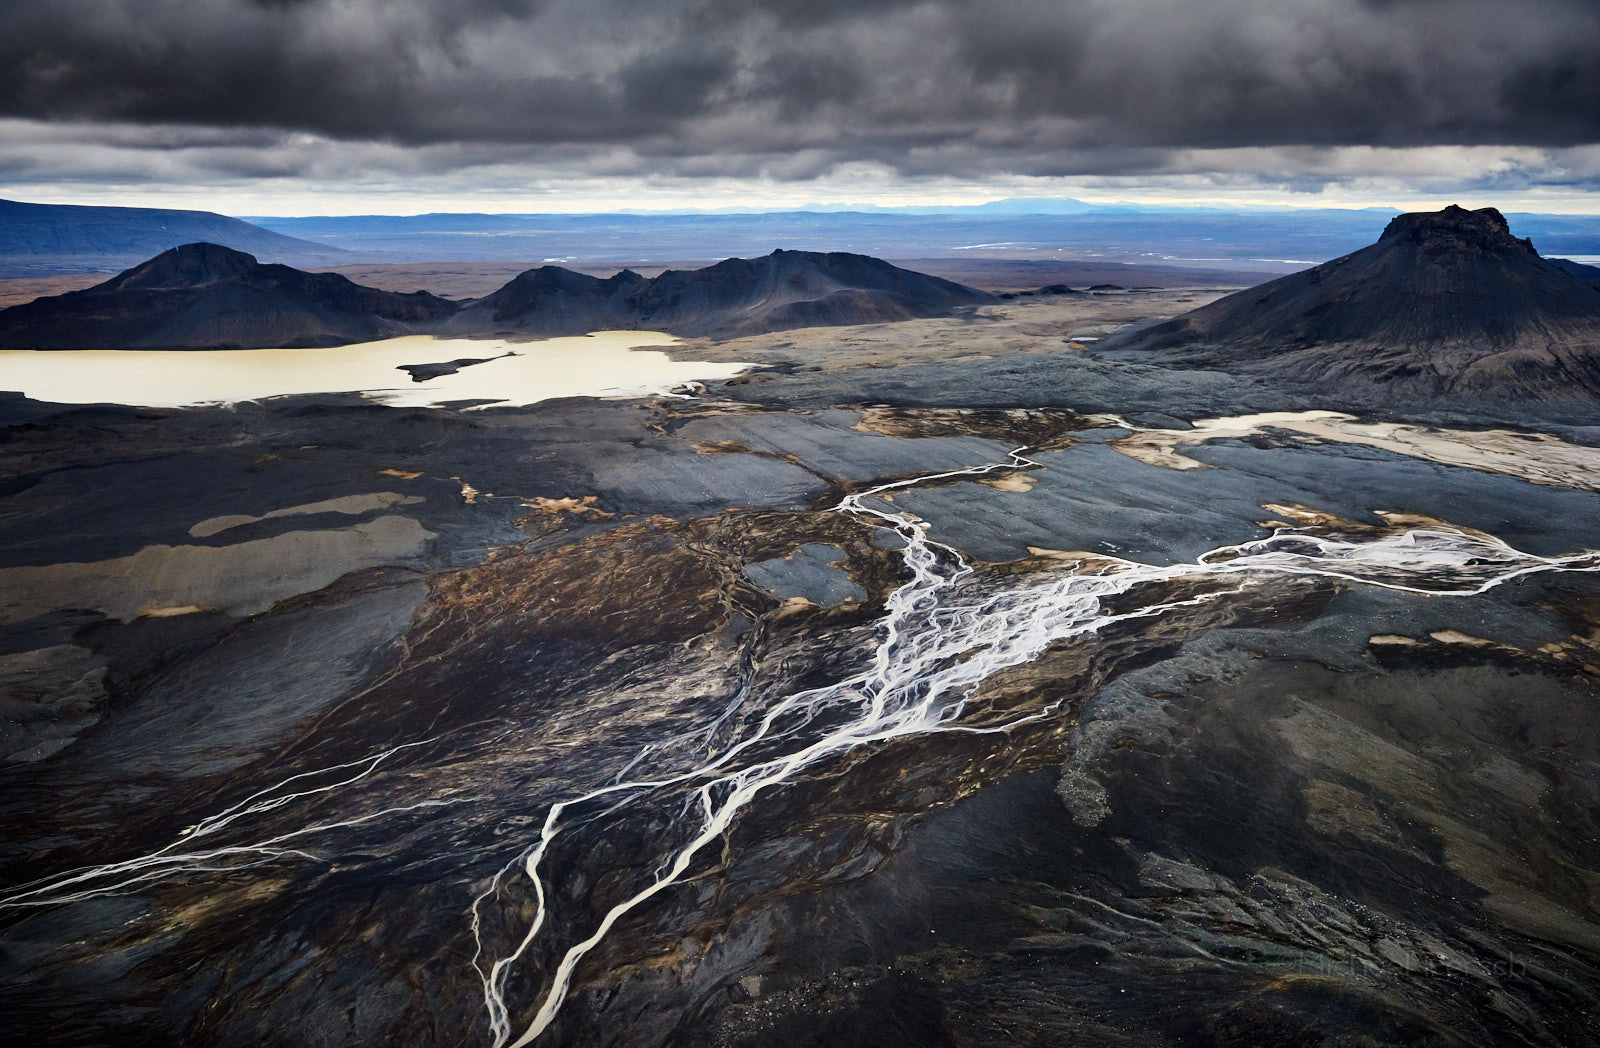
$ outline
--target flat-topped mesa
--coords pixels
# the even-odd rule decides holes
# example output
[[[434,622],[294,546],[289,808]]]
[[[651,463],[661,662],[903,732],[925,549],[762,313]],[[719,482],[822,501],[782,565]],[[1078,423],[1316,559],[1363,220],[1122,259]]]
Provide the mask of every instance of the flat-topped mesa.
[[[1437,253],[1494,253],[1499,252],[1537,254],[1530,239],[1514,237],[1504,216],[1495,208],[1468,210],[1456,205],[1451,205],[1440,211],[1401,214],[1392,219],[1377,243],[1406,243],[1419,250]]]
[[[1398,215],[1373,246],[1230,296],[1177,318],[1116,339],[1106,350],[1143,360],[1263,375],[1299,385],[1318,385],[1355,396],[1400,398],[1445,393],[1467,393],[1479,398],[1582,399],[1589,403],[1600,397],[1600,289],[1540,257],[1529,240],[1514,238],[1504,217],[1494,208],[1471,211],[1454,206],[1439,212]]]

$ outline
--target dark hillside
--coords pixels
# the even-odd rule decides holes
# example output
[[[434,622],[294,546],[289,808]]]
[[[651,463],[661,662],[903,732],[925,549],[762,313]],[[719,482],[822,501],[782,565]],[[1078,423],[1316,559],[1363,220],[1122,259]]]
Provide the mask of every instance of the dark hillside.
[[[1376,244],[1319,266],[1235,294],[1187,314],[1121,338],[1107,349],[1161,362],[1270,375],[1299,382],[1379,384],[1391,391],[1443,392],[1466,391],[1497,397],[1547,398],[1600,393],[1600,289],[1539,256],[1529,241],[1513,237],[1499,211],[1451,209],[1395,217]]]
[[[360,286],[337,274],[311,274],[283,265],[258,263],[253,256],[213,244],[198,243],[174,248],[89,289],[39,299],[0,312],[0,345],[11,348],[62,349],[174,348],[179,349],[282,347],[338,345],[424,331],[458,309],[458,305],[425,293],[401,294]]]

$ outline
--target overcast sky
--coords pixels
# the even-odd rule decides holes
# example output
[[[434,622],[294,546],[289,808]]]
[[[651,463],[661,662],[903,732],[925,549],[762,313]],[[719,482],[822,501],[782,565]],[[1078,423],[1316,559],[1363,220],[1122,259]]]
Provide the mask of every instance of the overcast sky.
[[[583,210],[829,201],[973,203],[1006,195],[1350,206],[1458,201],[1526,210],[1600,211],[1600,0],[512,0],[44,0],[0,4],[0,195],[29,200],[203,207],[238,214]]]

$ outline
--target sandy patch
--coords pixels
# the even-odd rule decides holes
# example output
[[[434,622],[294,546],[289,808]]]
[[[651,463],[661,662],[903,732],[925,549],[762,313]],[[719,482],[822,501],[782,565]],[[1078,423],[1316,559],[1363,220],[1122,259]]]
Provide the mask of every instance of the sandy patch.
[[[172,608],[215,608],[237,614],[254,614],[282,599],[322,588],[350,571],[419,558],[432,534],[411,518],[389,515],[337,530],[298,531],[222,547],[153,545],[125,557],[93,562],[78,562],[0,569],[0,624],[22,621],[60,609],[89,609],[124,621]]]
[[[1111,447],[1138,460],[1166,468],[1182,470],[1208,468],[1205,464],[1183,455],[1179,449],[1219,439],[1239,439],[1271,429],[1292,433],[1309,439],[1366,446],[1437,463],[1518,477],[1539,484],[1600,491],[1600,449],[1567,443],[1551,435],[1507,430],[1455,430],[1396,423],[1358,423],[1353,416],[1329,411],[1267,413],[1196,421],[1193,430],[1141,429],[1116,418],[1114,424],[1136,431],[1111,443]]]
[[[1022,472],[1001,476],[984,476],[978,478],[978,483],[996,490],[1015,493],[1025,493],[1031,491],[1035,484],[1035,478]]]
[[[210,518],[191,527],[188,533],[194,538],[208,537],[239,526],[290,516],[329,513],[356,515],[397,506],[421,503],[426,500],[419,496],[406,496],[391,492],[376,492],[368,494],[346,496],[319,502],[274,510],[260,516],[228,515]]]

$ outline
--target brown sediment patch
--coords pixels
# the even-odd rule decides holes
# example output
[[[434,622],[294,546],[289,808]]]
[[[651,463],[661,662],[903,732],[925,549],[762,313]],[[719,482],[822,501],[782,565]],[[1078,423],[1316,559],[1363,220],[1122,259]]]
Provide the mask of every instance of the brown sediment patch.
[[[380,475],[407,480],[412,480],[420,478],[423,474],[419,471],[407,471],[394,468],[385,468],[377,471]]]
[[[560,528],[567,521],[589,516],[599,519],[611,518],[616,515],[597,506],[598,496],[590,495],[579,498],[572,497],[558,498],[537,497],[523,500],[522,507],[536,511],[516,519],[517,526],[532,530],[539,534],[548,534]]]
[[[1501,664],[1564,674],[1583,674],[1600,678],[1600,667],[1588,661],[1595,654],[1574,636],[1573,642],[1552,641],[1530,650],[1446,628],[1432,631],[1421,638],[1399,634],[1376,634],[1368,639],[1368,653],[1378,664],[1390,667],[1413,665],[1458,665],[1493,661]]]
[[[769,616],[769,621],[777,621],[799,614],[817,609],[818,605],[803,596],[793,596],[783,600],[779,605]]]
[[[1064,551],[1041,547],[1028,546],[1027,549],[1030,556],[1036,558],[1054,560],[1069,560],[1075,562],[1091,555],[1078,551]]]
[[[201,613],[208,610],[197,605],[189,604],[190,605],[169,606],[154,608],[149,608],[142,611],[140,617],[147,618],[162,618],[177,617],[192,614]]]
[[[1239,439],[1275,429],[1309,440],[1361,445],[1438,463],[1513,476],[1538,484],[1600,491],[1600,448],[1571,444],[1548,434],[1499,429],[1481,430],[1456,430],[1399,423],[1359,423],[1354,416],[1329,411],[1267,413],[1195,421],[1193,430],[1153,430],[1124,425],[1136,432],[1111,442],[1111,447],[1138,460],[1166,468],[1184,470],[1209,467],[1180,453],[1179,449],[1219,439]]]
[[[727,440],[705,441],[696,442],[693,446],[696,453],[708,455],[733,454],[745,454],[784,462],[800,467],[824,480],[829,479],[809,466],[795,454],[752,448],[742,442],[732,439]],[[806,412],[795,412],[800,415]]]
[[[1331,531],[1343,535],[1392,535],[1411,530],[1429,528],[1442,528],[1492,544],[1497,544],[1501,541],[1490,533],[1423,514],[1376,509],[1371,512],[1382,522],[1375,524],[1354,521],[1297,504],[1266,503],[1261,507],[1283,518],[1258,522],[1260,526],[1267,528],[1288,528]]]
[[[694,450],[699,454],[755,454],[755,450],[736,440],[720,440],[716,441],[702,441],[694,443]]]
[[[736,511],[683,522],[661,516],[630,519],[561,544],[539,548],[506,547],[498,558],[434,577],[429,610],[418,619],[425,624],[414,638],[412,662],[427,661],[436,646],[472,639],[510,650],[526,636],[619,647],[685,640],[717,630],[736,615],[788,617],[804,613],[850,621],[873,613],[869,607],[823,608],[802,599],[780,602],[754,585],[743,573],[744,564],[786,554],[803,542],[823,542],[840,548],[848,573],[878,602],[898,583],[899,553],[871,546],[871,530],[840,514]]]
[[[1347,531],[1358,531],[1371,530],[1371,526],[1352,521],[1327,512],[1316,510],[1297,503],[1286,504],[1264,503],[1262,508],[1279,516],[1281,520],[1261,522],[1262,527],[1319,527]]]
[[[1014,493],[1025,493],[1032,490],[1036,482],[1031,475],[1024,473],[1015,473],[1010,475],[998,476],[980,476],[977,483],[996,490]]]
[[[1463,525],[1453,523],[1424,514],[1378,510],[1373,510],[1374,514],[1382,520],[1385,529],[1391,532],[1397,532],[1411,529],[1431,527],[1443,527],[1497,545],[1501,540],[1490,533]]]
[[[160,933],[171,934],[173,930],[197,927],[208,922],[228,920],[252,903],[261,903],[277,897],[291,888],[293,882],[289,877],[260,876],[249,878],[234,878],[221,882],[209,891],[188,896],[165,917]]]
[[[678,423],[691,419],[765,414],[774,410],[765,406],[738,401],[698,399],[694,401],[671,400],[657,406],[671,409],[672,422]],[[772,376],[773,372],[757,370],[743,373],[728,381],[726,385],[738,385],[753,377]],[[660,423],[646,423],[659,432],[665,432]]]
[[[574,516],[589,514],[602,518],[613,517],[613,513],[600,509],[596,504],[599,496],[590,495],[579,498],[572,497],[558,498],[537,497],[523,501],[524,508],[532,509],[542,514],[551,515],[570,514]]]
[[[1540,649],[1555,659],[1570,660],[1569,664],[1576,664],[1587,674],[1600,678],[1600,602],[1589,587],[1573,586],[1557,590],[1546,607],[1561,618],[1571,632],[1567,639],[1548,643]]]
[[[1073,574],[1084,575],[1106,574],[1120,570],[1126,566],[1125,562],[1099,554],[1082,551],[1071,551],[1029,546],[1028,556],[998,563],[985,563],[986,570],[1001,574],[1023,574],[1036,571],[1057,571],[1065,567],[1073,569]]]
[[[1253,435],[1269,428],[1288,429],[1300,433],[1295,427],[1313,424],[1324,419],[1352,418],[1335,412],[1316,411],[1312,412],[1280,412],[1197,420],[1190,430],[1145,429],[1128,423],[1116,416],[1103,416],[1112,424],[1133,430],[1131,435],[1109,442],[1115,450],[1149,464],[1176,470],[1207,469],[1211,466],[1181,454],[1177,449],[1219,439],[1235,439]]]
[[[1017,445],[1044,450],[1055,450],[1069,447],[1075,442],[1069,433],[1086,427],[1088,420],[1075,412],[1054,408],[980,409],[946,408],[906,408],[875,406],[862,409],[861,419],[852,427],[858,431],[899,438],[920,438],[950,436],[971,436],[1003,440]]]
[[[505,644],[510,636],[527,632],[587,639],[618,638],[629,644],[682,638],[707,632],[725,617],[724,584],[717,563],[695,552],[678,523],[667,518],[648,518],[615,527],[592,537],[532,554],[508,555],[433,579],[427,634],[440,637],[456,633],[471,637],[483,632],[480,622],[494,622],[492,634]],[[459,628],[448,628],[446,619],[455,621]],[[607,579],[607,585],[595,585],[595,579]]]

